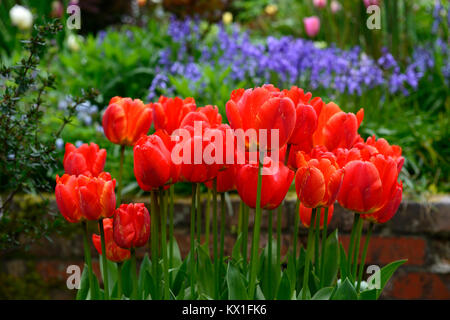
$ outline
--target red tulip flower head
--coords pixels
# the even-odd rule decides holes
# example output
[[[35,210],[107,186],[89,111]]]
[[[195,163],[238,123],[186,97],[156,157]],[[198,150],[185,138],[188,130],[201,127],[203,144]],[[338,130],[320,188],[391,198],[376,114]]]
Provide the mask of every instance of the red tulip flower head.
[[[80,210],[79,200],[78,183],[76,176],[65,174],[62,177],[56,176],[56,185],[55,192],[56,202],[59,210],[63,216],[67,221],[71,223],[75,223],[80,221],[84,218]]]
[[[170,138],[163,131],[157,131],[157,133],[149,136],[145,136],[138,140],[134,147],[134,173],[140,188],[146,191],[150,191],[177,182],[180,168],[172,162],[171,155],[171,143]]]
[[[164,130],[167,134],[171,135],[174,130],[180,128],[181,123],[186,115],[190,112],[196,110],[196,106],[194,98],[187,98],[183,100],[177,97],[173,98],[169,98],[161,96],[158,102],[151,104],[153,109],[153,118],[155,130]]]
[[[98,145],[94,143],[87,144],[83,144],[77,149],[72,143],[67,143],[65,147],[65,153],[63,163],[65,172],[70,175],[79,175],[92,176],[96,177],[102,172],[105,164],[106,158],[106,149],[99,149]]]
[[[129,259],[131,255],[130,250],[121,248],[114,242],[113,235],[113,219],[109,218],[110,219],[103,219],[103,226],[105,238],[105,242],[106,258],[111,261],[116,262],[122,262]],[[96,234],[92,234],[92,240],[94,245],[97,251],[100,255],[102,254],[101,237]]]
[[[101,218],[107,218],[113,216],[116,205],[116,200],[114,191],[116,182],[115,179],[111,179],[110,173],[104,172],[97,177],[78,176],[78,184],[80,196],[80,208],[82,213],[87,220],[98,220]]]
[[[149,105],[145,105],[141,100],[137,99],[133,100],[130,98],[113,97],[110,101],[110,103],[103,116],[102,122],[105,135],[112,143],[132,146],[141,137],[147,134],[151,126],[152,120],[152,110]]]
[[[266,156],[262,170],[262,177],[261,200],[260,204],[261,208],[272,210],[276,208],[281,204],[287,193],[294,177],[294,172],[280,162],[276,163]],[[258,171],[258,164],[253,164],[249,163],[241,166],[237,169],[236,180],[236,188],[241,198],[249,207],[254,208],[256,207]]]
[[[218,172],[217,177],[216,188],[217,192],[221,193],[230,191],[236,188],[235,187],[236,171],[238,166],[230,166],[226,169]],[[205,182],[206,187],[211,190],[213,189],[213,181],[209,181]]]
[[[385,205],[379,210],[369,214],[362,214],[361,216],[362,218],[379,224],[384,223],[390,220],[394,216],[398,209],[400,205],[402,198],[403,184],[401,183],[397,183],[393,191]]]
[[[143,203],[138,203],[134,204],[123,204],[115,210],[113,226],[113,237],[116,244],[122,248],[131,249],[129,248],[143,247],[147,242],[150,235],[150,215]]]
[[[256,130],[256,141],[251,141],[248,136],[245,137],[246,148],[250,150],[251,144],[257,143],[258,148],[262,147],[268,150],[272,149],[272,129],[278,130],[278,141],[274,141],[280,149],[287,143],[295,127],[296,121],[296,112],[294,104],[291,99],[285,96],[276,88],[272,85],[265,85],[265,86],[247,90],[241,89],[234,90],[231,94],[231,98],[226,105],[226,112],[231,128],[235,129],[241,129],[245,132],[249,129]],[[265,131],[267,139],[263,139],[261,135],[261,128]]]
[[[314,158],[298,166],[295,178],[295,183],[297,195],[304,206],[309,208],[326,207],[331,206],[335,201],[342,183],[344,171],[340,169],[334,158],[326,157],[324,156],[317,159]]]
[[[301,203],[300,202],[299,210],[300,220],[303,224],[305,227],[309,228],[311,223],[312,210],[314,209],[306,207]],[[317,215],[320,211],[320,229],[322,229],[324,225],[325,213],[325,207],[317,208],[318,212],[316,213]],[[327,224],[328,226],[332,218],[334,210],[334,205],[332,205],[328,207],[328,215]]]

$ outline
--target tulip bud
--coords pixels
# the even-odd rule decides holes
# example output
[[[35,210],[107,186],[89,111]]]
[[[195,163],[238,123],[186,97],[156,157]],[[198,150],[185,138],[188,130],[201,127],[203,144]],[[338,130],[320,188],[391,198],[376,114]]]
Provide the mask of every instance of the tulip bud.
[[[111,217],[114,213],[116,202],[115,194],[114,192],[116,180],[111,178],[110,173],[104,172],[97,177],[88,177],[82,175],[78,177],[78,183],[80,195],[80,209],[85,218],[89,220],[98,220],[101,218],[106,218]]]
[[[133,100],[129,98],[114,97],[110,101],[110,103],[103,116],[102,122],[105,135],[114,144],[133,146],[139,138],[147,134],[152,124],[152,110],[150,105],[145,105],[141,100],[137,99]]]
[[[310,37],[312,38],[316,36],[319,33],[320,29],[320,19],[316,16],[311,16],[313,17],[308,17],[303,19],[305,30],[306,34]]]
[[[116,262],[122,262],[129,259],[131,255],[130,250],[121,248],[114,242],[113,235],[113,219],[103,219],[103,225],[105,240],[106,258],[111,261]],[[93,234],[92,239],[94,246],[99,254],[102,254],[101,238],[98,234]]]
[[[143,247],[147,242],[150,235],[150,215],[143,203],[137,203],[135,204],[123,204],[115,210],[113,226],[114,226],[113,234],[115,243],[122,248],[131,249],[129,248]]]
[[[63,161],[64,169],[67,174],[72,175],[79,175],[92,176],[96,177],[103,171],[106,159],[106,149],[99,149],[98,145],[94,143],[84,144],[77,148],[71,143],[67,143],[65,147],[65,153]]]
[[[56,174],[56,185],[55,192],[56,202],[59,210],[63,216],[67,221],[71,223],[75,223],[80,221],[84,218],[80,210],[79,200],[78,185],[77,178],[72,175],[64,174],[61,178]]]

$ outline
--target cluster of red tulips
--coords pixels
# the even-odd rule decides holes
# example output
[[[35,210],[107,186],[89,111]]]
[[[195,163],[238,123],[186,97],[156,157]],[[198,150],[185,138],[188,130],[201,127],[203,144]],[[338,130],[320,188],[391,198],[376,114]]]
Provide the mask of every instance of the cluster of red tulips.
[[[326,242],[327,226],[331,219],[335,202],[356,214],[348,254],[351,279],[358,280],[358,291],[360,286],[365,255],[373,223],[384,223],[393,217],[400,204],[402,196],[402,184],[397,178],[404,162],[400,147],[389,144],[385,139],[372,137],[364,141],[357,132],[365,116],[362,108],[357,114],[343,112],[334,102],[326,103],[297,87],[281,90],[270,84],[252,89],[238,89],[233,91],[226,105],[226,113],[229,124],[222,123],[222,118],[216,106],[197,107],[193,98],[168,98],[163,96],[155,103],[144,104],[140,99],[113,97],[103,116],[104,133],[111,142],[121,146],[121,159],[117,193],[116,180],[103,170],[107,152],[93,143],[76,148],[71,144],[67,144],[63,163],[66,174],[56,177],[56,200],[61,214],[71,223],[82,222],[85,230],[87,221],[99,221],[100,235],[91,236],[98,253],[107,252],[102,258],[104,281],[104,297],[109,299],[107,259],[118,263],[131,259],[132,270],[136,270],[135,248],[145,246],[150,238],[153,276],[160,277],[163,289],[161,295],[154,294],[152,298],[171,298],[173,280],[169,270],[173,256],[173,185],[178,182],[192,182],[191,238],[186,287],[190,287],[190,298],[196,297],[194,275],[199,272],[195,265],[195,254],[198,250],[195,238],[200,242],[200,184],[204,183],[213,195],[213,221],[214,277],[222,278],[223,246],[223,219],[220,243],[218,237],[217,196],[229,191],[236,190],[242,200],[239,215],[242,258],[247,264],[248,208],[255,209],[253,233],[249,268],[245,267],[247,292],[247,297],[254,298],[258,290],[258,264],[261,216],[261,210],[278,210],[278,220],[282,219],[280,207],[294,180],[298,200],[294,231],[294,260],[297,261],[297,235],[299,220],[309,229],[307,249],[304,264],[301,298],[305,299],[309,290],[310,262],[313,258],[313,245],[308,245],[318,238],[321,229]],[[151,193],[150,214],[143,203],[120,204],[124,153],[126,146],[133,146],[135,176],[140,188]],[[363,221],[371,222],[358,274],[357,269]],[[313,268],[320,282],[324,276],[323,262],[326,248],[323,244],[320,259],[316,251]],[[88,268],[92,268],[86,230],[85,234],[86,261]],[[212,298],[220,298],[220,279],[216,279]],[[205,233],[209,256],[209,211],[206,216]],[[133,279],[133,298],[139,298],[136,273]],[[244,135],[242,140],[238,133],[254,129],[255,135]],[[274,299],[277,283],[272,285],[269,296]],[[279,246],[277,242],[277,263],[280,268]],[[89,282],[92,289],[93,274],[89,271]],[[162,254],[162,269],[158,269],[158,262]],[[167,243],[167,224],[169,224],[169,247]],[[154,133],[147,136],[153,122]],[[269,239],[273,238],[269,227]]]

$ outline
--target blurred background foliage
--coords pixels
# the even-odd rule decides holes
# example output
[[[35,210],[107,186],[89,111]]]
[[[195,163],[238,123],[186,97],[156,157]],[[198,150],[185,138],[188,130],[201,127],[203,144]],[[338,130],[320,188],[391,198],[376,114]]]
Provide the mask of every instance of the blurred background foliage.
[[[105,169],[117,177],[119,149],[105,139],[101,126],[101,115],[110,98],[117,95],[139,98],[145,102],[156,101],[159,95],[194,97],[199,105],[216,104],[222,113],[232,89],[257,86],[270,82],[282,88],[298,85],[327,101],[334,101],[346,111],[355,111],[362,107],[366,110],[361,133],[366,137],[374,134],[402,147],[406,160],[402,175],[407,193],[412,197],[450,191],[449,112],[450,108],[449,89],[450,68],[449,57],[449,6],[447,1],[422,0],[416,1],[392,0],[370,1],[379,4],[381,11],[381,30],[370,30],[365,26],[368,15],[364,0],[327,0],[324,8],[311,0],[154,0],[125,1],[121,0],[23,1],[3,0],[0,4],[0,53],[2,64],[10,65],[18,61],[23,54],[20,41],[28,38],[31,31],[14,25],[9,11],[17,3],[30,10],[36,25],[60,18],[64,24],[69,16],[65,9],[70,5],[79,5],[81,10],[81,30],[70,30],[65,27],[52,41],[47,53],[40,61],[40,69],[55,75],[55,89],[48,93],[42,133],[49,136],[61,125],[61,118],[82,90],[94,88],[100,92],[99,96],[78,106],[75,117],[56,142],[59,168],[46,171],[49,185],[53,186],[55,174],[61,174],[64,143],[69,142],[77,144],[93,141],[109,151]],[[130,196],[140,192],[134,179],[131,150],[127,150],[124,193]],[[303,18],[316,15],[320,20],[320,32],[311,38],[306,34]]]

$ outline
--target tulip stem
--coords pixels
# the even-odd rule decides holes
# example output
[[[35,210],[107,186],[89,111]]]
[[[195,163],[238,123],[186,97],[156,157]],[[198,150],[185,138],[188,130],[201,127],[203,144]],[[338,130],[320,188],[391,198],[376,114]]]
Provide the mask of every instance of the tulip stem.
[[[373,229],[374,225],[373,223],[370,223],[366,236],[365,242],[361,259],[361,262],[359,268],[358,281],[356,291],[359,292],[363,274],[365,263],[368,247]]]
[[[132,277],[133,287],[132,294],[132,298],[137,300],[139,298],[138,295],[138,286],[137,273],[136,254],[135,249],[133,246],[130,251],[131,251],[131,261]]]
[[[169,264],[170,268],[173,268],[173,256],[174,236],[174,185],[171,185],[169,190],[170,194],[169,216],[169,242],[170,246],[169,253]],[[172,279],[172,272],[170,275],[170,282]]]
[[[321,250],[320,277],[320,288],[323,288],[325,279],[325,268],[324,268],[326,249],[327,232],[328,222],[328,207],[325,207],[324,220],[324,225],[322,233],[322,246]]]
[[[169,272],[168,274],[169,267],[167,263],[168,262],[167,253],[167,237],[166,233],[167,225],[167,220],[166,201],[165,192],[163,187],[160,187],[159,194],[160,192],[160,200],[161,222],[161,248],[163,257],[163,261],[164,269],[163,267],[164,285],[164,299],[167,300],[169,299]]]
[[[219,262],[219,278],[218,276],[219,292],[220,290],[220,282],[224,257],[224,246],[225,230],[226,218],[225,197],[225,193],[221,193],[221,219],[220,224],[221,222],[220,231],[220,241]]]
[[[319,257],[320,237],[320,228],[321,212],[321,208],[318,208],[316,214],[315,229],[314,234],[315,232],[315,238],[314,242],[315,252],[314,262],[315,266],[315,274],[320,277],[320,262]]]
[[[196,189],[197,191],[196,183],[192,183],[192,193],[191,210],[190,233],[190,246],[189,265],[190,273],[189,271],[190,277],[190,289],[191,295],[190,300],[194,299],[195,290],[194,289],[194,274],[195,264],[194,260],[195,256],[195,251],[194,253],[195,248],[194,244],[195,238],[195,209]]]
[[[84,243],[84,247],[85,261],[88,268],[89,288],[91,295],[91,299],[93,298],[92,296],[94,291],[93,290],[93,282],[94,284],[92,268],[91,249],[89,244],[88,235],[87,225],[86,221],[82,221],[83,237]]]
[[[269,214],[268,229],[268,287],[269,299],[273,299],[272,292],[272,279],[271,275],[272,269],[272,239],[273,217],[273,213],[271,209],[268,213]]]
[[[205,246],[207,250],[208,254],[209,257],[210,253],[209,251],[210,235],[210,219],[211,199],[211,193],[210,189],[207,189],[207,192],[206,197],[207,195],[206,203],[205,222]]]
[[[253,231],[252,249],[250,261],[250,274],[249,293],[248,298],[253,299],[254,298],[256,286],[258,252],[259,250],[260,231],[261,217],[261,206],[260,204],[261,200],[262,178],[262,169],[263,153],[261,152],[258,162],[258,169],[257,192],[255,213],[255,217]]]
[[[197,196],[196,203],[197,221],[196,220],[197,226],[197,238],[199,245],[201,242],[201,208],[201,184],[199,183],[197,183],[197,187],[196,198]]]
[[[244,202],[240,201],[238,217],[238,221],[237,232],[238,236],[242,234],[243,215],[243,203]],[[242,253],[242,248],[241,251]]]
[[[214,178],[213,181],[213,242],[214,264],[214,268],[215,280],[214,285],[215,299],[218,299],[219,292],[218,283],[218,233],[217,200],[217,178]]]
[[[246,277],[247,275],[247,269],[248,263],[247,259],[248,255],[248,232],[249,212],[249,208],[241,199],[241,201],[243,205],[243,223],[242,228],[243,232],[242,243],[242,251],[243,259],[244,273]]]
[[[117,195],[117,206],[120,206],[121,202],[122,191],[123,187],[123,167],[124,161],[125,145],[121,145],[120,154],[120,158],[119,177],[119,181]]]
[[[105,237],[103,221],[102,217],[100,220],[99,218],[99,223],[101,239],[102,254],[101,254],[103,273],[104,293],[105,300],[109,300],[109,290],[108,275],[106,254]]]
[[[158,249],[158,236],[157,213],[157,202],[156,204],[157,198],[155,190],[151,190],[151,259],[152,265],[153,279],[155,283],[155,291],[152,295],[156,300],[159,296],[158,265],[159,264]]]
[[[351,274],[351,264],[353,255],[354,243],[355,235],[359,218],[359,214],[355,214],[351,233],[349,246],[348,249],[347,265],[348,275],[349,277]]]
[[[122,262],[118,262],[117,264],[118,268],[118,292],[117,294],[120,301],[122,297],[122,267],[123,263]]]
[[[282,218],[282,206],[280,205],[277,209],[277,267],[280,267],[281,263],[281,238]]]
[[[363,227],[363,219],[360,218],[358,221],[355,245],[352,266],[352,273],[353,279],[357,280],[356,279],[357,274],[356,274],[358,262],[360,247],[361,236]]]
[[[313,229],[314,231],[314,224],[317,214],[317,209],[313,207],[312,211],[310,224],[308,232],[307,247],[305,262],[303,282],[302,295],[302,300],[306,300],[307,294],[306,296],[308,289],[309,291],[309,283],[308,285],[309,277],[309,269],[312,252],[312,245],[314,234]]]
[[[294,270],[298,270],[296,269],[297,263],[297,247],[298,239],[299,219],[299,211],[300,201],[297,197],[294,215],[294,225],[293,242],[293,246],[294,266]]]

